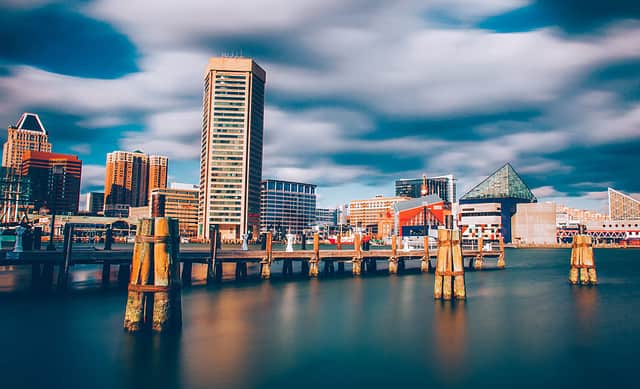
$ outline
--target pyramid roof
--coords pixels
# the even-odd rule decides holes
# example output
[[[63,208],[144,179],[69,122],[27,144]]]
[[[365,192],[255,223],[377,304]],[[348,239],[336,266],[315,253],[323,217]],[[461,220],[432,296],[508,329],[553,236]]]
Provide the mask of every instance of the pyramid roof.
[[[507,163],[493,173],[484,180],[461,197],[461,200],[484,199],[492,199],[511,198],[525,200],[532,202],[537,202],[536,197],[511,165],[510,163]]]

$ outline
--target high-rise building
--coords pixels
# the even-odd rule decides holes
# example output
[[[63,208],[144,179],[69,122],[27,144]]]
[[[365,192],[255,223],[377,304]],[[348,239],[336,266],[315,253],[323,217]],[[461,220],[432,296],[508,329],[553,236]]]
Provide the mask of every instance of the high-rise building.
[[[107,154],[107,158],[105,179],[104,210],[105,216],[127,216],[129,207],[139,207],[148,205],[150,192],[149,188],[151,184],[156,185],[166,185],[167,168],[168,162],[166,157],[156,156],[149,156],[139,151],[130,152],[124,151],[116,151]],[[153,176],[151,176],[150,160],[154,162]]]
[[[164,156],[151,155],[149,158],[149,178],[148,189],[150,194],[155,188],[167,188],[167,182],[168,158]]]
[[[20,221],[32,206],[28,203],[31,197],[31,186],[29,177],[22,176],[20,171],[16,171],[16,169],[4,167],[0,167],[0,222],[5,223]]]
[[[92,215],[96,215],[104,212],[104,192],[90,192],[85,194],[85,198],[84,211]]]
[[[311,227],[315,221],[316,213],[316,185],[310,184],[270,179],[263,181],[261,185],[261,218],[260,216],[261,228],[263,231],[279,229],[284,233],[298,234]]]
[[[151,191],[151,201],[150,205],[151,211],[151,215],[155,217],[170,217],[178,219],[179,223],[180,236],[192,238],[197,236],[198,220],[198,205],[199,189],[183,189],[161,188],[156,188]]]
[[[460,224],[466,227],[463,236],[473,230],[473,226],[484,228],[488,225],[497,225],[497,222],[478,221],[477,217],[495,217],[499,222],[499,230],[506,243],[511,243],[512,234],[511,224],[513,215],[517,212],[517,203],[534,203],[538,201],[529,188],[511,165],[507,163],[493,173],[461,197],[459,202],[460,212]],[[480,204],[486,204],[492,210],[481,209]],[[478,231],[479,235],[487,232]]]
[[[44,206],[57,213],[77,213],[79,203],[82,163],[76,156],[63,154],[25,150],[23,157],[21,175],[29,177],[31,184],[31,191],[30,202],[37,211]]]
[[[21,172],[21,168],[24,152],[29,150],[34,151],[51,152],[51,145],[48,141],[48,134],[38,115],[33,113],[23,113],[15,126],[8,127],[8,133],[7,140],[4,144],[2,166],[15,169],[17,172]]]
[[[628,195],[608,187],[609,215],[611,220],[635,220],[640,219],[640,200],[634,198]]]
[[[266,72],[250,58],[212,58],[207,65],[204,81],[203,114],[201,146],[199,214],[199,237],[209,238],[209,225],[217,225],[224,239],[237,239],[249,230],[256,231],[260,224],[260,187],[262,171],[264,95]]]
[[[456,203],[456,185],[454,175],[443,175],[445,176],[426,177],[426,185],[427,193],[425,194],[433,194],[438,195],[441,199],[450,204]],[[422,188],[425,178],[407,179],[395,180],[395,188],[396,196],[415,198],[423,197]]]

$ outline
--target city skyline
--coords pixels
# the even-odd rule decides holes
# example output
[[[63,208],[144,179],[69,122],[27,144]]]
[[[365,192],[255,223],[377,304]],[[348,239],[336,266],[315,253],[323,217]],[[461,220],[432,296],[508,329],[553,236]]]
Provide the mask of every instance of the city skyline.
[[[58,152],[76,154],[84,161],[83,192],[100,189],[104,174],[104,154],[117,148],[170,156],[169,181],[197,182],[201,112],[201,68],[210,56],[229,53],[253,57],[271,75],[265,110],[265,166],[263,177],[317,183],[319,206],[332,206],[381,193],[391,196],[395,179],[454,173],[458,180],[458,193],[462,193],[507,161],[524,176],[538,198],[603,212],[609,185],[631,195],[640,192],[634,173],[638,162],[640,107],[637,96],[640,55],[632,38],[638,34],[638,14],[630,3],[621,2],[601,8],[596,2],[581,2],[580,8],[541,2],[517,1],[418,5],[410,3],[383,9],[376,3],[358,10],[362,17],[342,16],[345,9],[319,1],[308,7],[289,5],[286,17],[272,15],[253,25],[251,16],[233,12],[218,23],[198,16],[216,3],[184,2],[172,15],[171,29],[160,11],[141,13],[144,2],[124,5],[114,1],[60,3],[40,2],[2,4],[8,22],[3,24],[5,41],[21,42],[12,24],[51,20],[71,22],[80,34],[47,23],[29,45],[17,45],[21,50],[1,49],[0,94],[7,100],[0,110],[0,120],[12,125],[21,112],[39,113]],[[99,53],[87,41],[99,35],[107,40]],[[159,23],[167,33],[150,37],[144,32]],[[73,55],[50,55],[67,47],[74,47]],[[484,58],[484,51],[499,50],[501,57]],[[87,58],[102,66],[85,66]],[[345,2],[346,10],[362,4]],[[312,22],[322,14],[323,25]],[[394,26],[392,33],[378,26]],[[375,65],[385,59],[386,68]]]

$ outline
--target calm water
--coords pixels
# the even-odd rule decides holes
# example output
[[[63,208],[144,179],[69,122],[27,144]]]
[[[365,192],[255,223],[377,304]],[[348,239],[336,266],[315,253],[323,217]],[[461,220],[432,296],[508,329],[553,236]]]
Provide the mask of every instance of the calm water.
[[[140,388],[147,387],[228,388],[351,388],[364,387],[375,388],[444,386],[449,387],[589,387],[634,386],[640,360],[637,356],[640,349],[640,250],[596,250],[600,284],[596,287],[572,287],[567,284],[569,250],[507,250],[507,270],[467,273],[468,300],[463,303],[441,303],[432,301],[433,274],[312,280],[230,283],[218,288],[197,287],[183,291],[183,331],[179,337],[132,336],[121,331],[126,293],[119,289],[101,290],[98,283],[99,269],[86,268],[74,274],[74,290],[70,296],[37,296],[23,290],[9,292],[15,282],[29,283],[30,274],[0,271],[0,388]]]

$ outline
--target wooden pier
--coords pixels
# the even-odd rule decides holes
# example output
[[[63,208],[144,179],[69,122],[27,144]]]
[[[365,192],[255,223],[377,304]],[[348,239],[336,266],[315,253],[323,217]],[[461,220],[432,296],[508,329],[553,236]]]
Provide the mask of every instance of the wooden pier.
[[[316,241],[312,250],[301,250],[290,252],[273,250],[271,246],[261,250],[229,250],[220,248],[214,234],[210,248],[195,249],[183,249],[179,251],[178,259],[182,264],[182,273],[181,278],[183,286],[191,285],[192,264],[207,264],[207,284],[222,282],[222,263],[235,264],[235,279],[247,279],[247,264],[261,264],[262,268],[258,275],[266,273],[265,265],[278,261],[283,261],[283,275],[293,275],[293,262],[301,262],[302,276],[331,276],[335,271],[334,265],[337,264],[337,273],[344,273],[347,262],[358,269],[353,274],[377,272],[377,261],[403,266],[390,266],[390,273],[401,272],[406,260],[429,261],[436,258],[436,250],[406,250],[397,248],[364,250],[357,246],[352,249],[320,249]],[[19,258],[11,258],[6,252],[0,253],[0,266],[31,266],[33,283],[45,288],[53,286],[54,267],[58,269],[57,289],[66,289],[71,269],[76,265],[102,265],[102,283],[108,285],[112,266],[118,266],[118,282],[125,287],[129,281],[133,253],[133,249],[111,250],[83,249],[73,250],[70,240],[66,240],[63,251],[26,251],[20,254]],[[474,249],[462,251],[463,262],[468,269],[473,269],[473,262],[480,256],[484,258],[504,258],[503,245],[500,250],[491,251]],[[431,270],[433,266],[420,266]],[[267,274],[272,275],[270,268]]]

